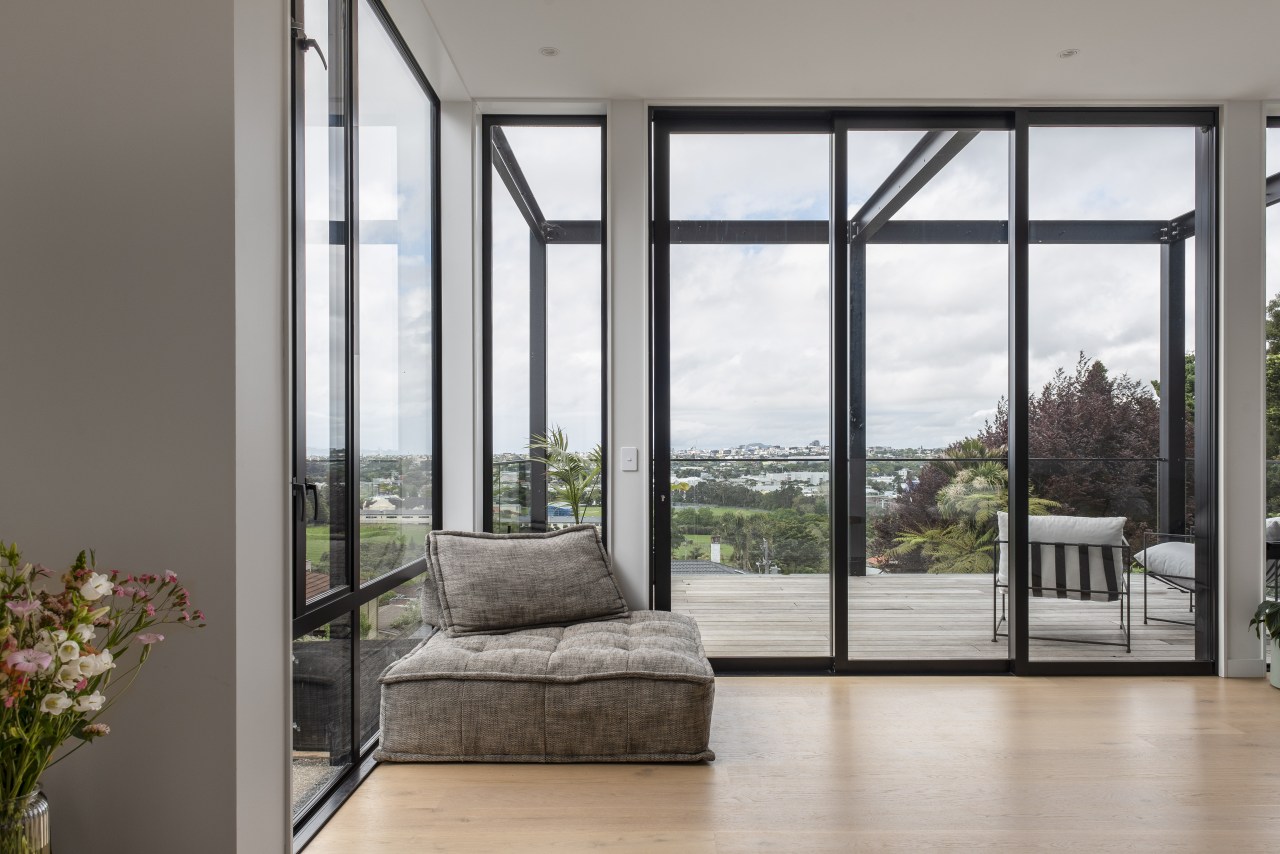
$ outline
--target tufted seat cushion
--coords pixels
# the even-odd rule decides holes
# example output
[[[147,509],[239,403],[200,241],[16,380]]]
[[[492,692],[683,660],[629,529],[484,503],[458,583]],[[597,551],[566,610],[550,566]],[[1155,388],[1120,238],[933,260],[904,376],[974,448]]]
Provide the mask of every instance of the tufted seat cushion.
[[[519,762],[626,761],[697,761],[715,758],[708,748],[714,681],[695,622],[685,615],[658,611],[633,611],[619,618],[560,627],[533,628],[500,635],[449,636],[438,633],[385,671],[382,677],[382,741],[376,757],[385,761],[496,761]]]

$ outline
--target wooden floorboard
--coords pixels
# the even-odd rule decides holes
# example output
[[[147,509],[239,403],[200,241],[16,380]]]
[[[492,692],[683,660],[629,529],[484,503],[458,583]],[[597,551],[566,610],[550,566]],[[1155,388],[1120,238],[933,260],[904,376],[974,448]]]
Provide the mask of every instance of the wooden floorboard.
[[[308,854],[419,852],[695,852],[998,851],[1005,852],[1260,852],[1273,850],[1280,831],[1280,696],[1264,679],[1174,678],[856,677],[719,677],[712,731],[713,763],[690,765],[380,765],[308,847]]]
[[[1007,640],[992,643],[992,577],[988,575],[910,575],[899,574],[850,578],[850,658],[932,660],[1007,657]],[[830,656],[829,580],[826,575],[761,576],[676,576],[672,580],[672,609],[697,618],[709,657]],[[1134,576],[1132,651],[1126,653],[1122,647],[1033,639],[1030,651],[1032,660],[1076,660],[1161,661],[1194,659],[1194,628],[1162,622],[1142,623],[1142,577]],[[1030,611],[1031,634],[1082,640],[1123,642],[1119,603],[1082,602],[1074,600],[1032,599]],[[1190,620],[1187,595],[1154,582],[1148,588],[1149,614],[1169,619]]]

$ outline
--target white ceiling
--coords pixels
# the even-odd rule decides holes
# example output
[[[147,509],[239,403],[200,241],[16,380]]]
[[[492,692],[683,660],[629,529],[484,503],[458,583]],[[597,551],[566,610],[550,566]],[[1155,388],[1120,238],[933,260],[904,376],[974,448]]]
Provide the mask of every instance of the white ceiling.
[[[1207,101],[1280,98],[1280,0],[831,0],[423,0],[472,98],[773,100],[924,101]],[[1056,56],[1064,48],[1079,48],[1079,56],[1066,61]],[[560,55],[547,59],[538,52],[544,45],[560,48]]]

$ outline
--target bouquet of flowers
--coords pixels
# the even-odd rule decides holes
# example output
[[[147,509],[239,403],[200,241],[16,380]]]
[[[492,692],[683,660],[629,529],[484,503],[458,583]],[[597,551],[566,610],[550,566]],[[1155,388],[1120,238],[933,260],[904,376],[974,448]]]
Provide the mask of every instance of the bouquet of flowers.
[[[129,686],[163,635],[154,629],[165,624],[204,627],[204,613],[191,607],[189,595],[174,573],[131,575],[97,571],[94,556],[82,551],[58,583],[50,569],[24,562],[15,544],[0,543],[0,802],[15,805],[34,792],[45,769],[88,742],[108,734],[110,727],[97,721]],[[79,742],[55,760],[53,755],[71,738]],[[14,816],[0,814],[0,826],[11,822]]]

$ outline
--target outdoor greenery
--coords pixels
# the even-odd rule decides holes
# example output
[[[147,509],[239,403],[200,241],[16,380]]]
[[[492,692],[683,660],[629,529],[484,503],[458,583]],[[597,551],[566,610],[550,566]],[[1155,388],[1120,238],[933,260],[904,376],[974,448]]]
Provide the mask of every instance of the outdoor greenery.
[[[533,435],[528,446],[532,456],[529,462],[544,462],[547,480],[548,499],[566,503],[570,507],[575,524],[582,523],[587,507],[599,500],[600,477],[603,463],[602,447],[597,443],[587,454],[569,450],[569,440],[564,430],[558,426],[553,426],[545,435]]]
[[[745,485],[707,480],[683,490],[673,488],[673,497],[680,503],[673,508],[671,545],[673,559],[708,558],[710,537],[719,535],[722,546],[721,563],[751,572],[820,573],[829,571],[828,541],[830,529],[826,498],[820,495],[806,495],[799,483],[785,482],[773,492],[758,492]]]
[[[1073,371],[1059,370],[1028,402],[1030,513],[1127,517],[1130,541],[1138,541],[1142,531],[1155,529],[1157,472],[1155,460],[1159,455],[1159,401],[1151,385],[1123,375],[1111,376],[1104,364],[1081,353]],[[1005,463],[1008,434],[1008,400],[998,402],[996,416],[976,437],[967,437],[948,448],[942,460],[926,463],[914,485],[874,522],[870,552],[891,559],[885,569],[902,572],[991,572],[996,512],[1008,508],[1008,477]]]

